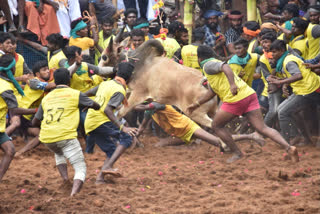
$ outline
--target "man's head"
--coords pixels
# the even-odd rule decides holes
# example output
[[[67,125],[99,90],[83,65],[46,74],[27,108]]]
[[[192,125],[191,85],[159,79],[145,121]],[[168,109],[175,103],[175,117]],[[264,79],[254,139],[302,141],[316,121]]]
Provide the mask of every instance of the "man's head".
[[[271,53],[272,51],[272,56],[274,60],[275,61],[276,61],[283,55],[285,51],[287,51],[286,43],[282,40],[276,40],[271,44],[270,49]]]
[[[197,50],[198,60],[199,65],[203,60],[204,60],[214,57],[214,53],[212,48],[208,46],[204,45],[200,45]]]
[[[140,29],[135,29],[130,32],[130,36],[135,49],[139,47],[145,40],[145,36],[144,32]]]
[[[305,33],[306,29],[308,28],[309,22],[298,17],[296,17],[293,19],[292,30],[294,36],[298,36]]]
[[[133,8],[130,8],[128,9],[124,12],[125,18],[124,22],[125,20],[125,22],[130,28],[133,27],[134,23],[136,22],[137,16],[137,10]]]
[[[295,17],[299,17],[299,7],[297,5],[293,4],[287,4],[283,9],[282,14],[284,21],[286,21],[290,20]]]
[[[229,22],[232,28],[233,28],[237,30],[241,30],[242,26],[242,22],[243,16],[240,11],[234,10],[235,11],[231,11],[228,15]]]
[[[270,50],[270,47],[273,42],[277,39],[277,37],[276,33],[267,33],[263,35],[261,39],[261,43],[264,51],[267,52],[271,51]]]
[[[49,51],[55,51],[59,49],[63,49],[66,45],[68,41],[67,39],[64,39],[62,35],[58,33],[54,33],[56,34],[50,34],[50,35],[46,37],[46,39],[48,42],[47,46]]]
[[[78,36],[82,38],[83,37],[87,37],[88,35],[88,29],[86,25],[85,24],[82,19],[78,19],[71,22],[71,29],[72,29],[71,31],[75,29],[77,29],[75,33]]]
[[[178,21],[174,21],[170,23],[168,27],[168,33],[174,36],[175,38],[177,35],[177,31],[182,28],[184,28],[184,24]]]
[[[75,62],[76,53],[78,53],[78,55],[81,55],[82,49],[76,46],[68,46],[70,47],[66,47],[63,51],[68,60],[70,66],[71,65]]]
[[[188,45],[189,36],[188,31],[186,28],[180,28],[179,30],[178,28],[177,35],[177,42],[181,45]]]
[[[144,32],[145,36],[147,36],[149,32],[149,21],[148,23],[147,19],[143,18],[139,18],[135,23],[133,27],[133,29],[140,29]]]
[[[194,29],[192,33],[193,42],[200,42],[202,44],[204,42],[205,38],[205,30],[201,27]]]
[[[70,85],[70,78],[71,80],[70,74],[68,69],[64,68],[60,68],[54,71],[54,80],[56,85]]]
[[[0,50],[1,50],[6,53],[12,53],[13,47],[14,49],[13,42],[14,41],[12,41],[14,37],[12,34],[3,32],[0,32]]]
[[[245,23],[243,27],[243,33],[242,37],[248,41],[250,42],[253,38],[257,37],[260,32],[260,25],[255,21],[249,21]]]
[[[314,24],[319,24],[320,20],[320,5],[312,5],[314,6],[310,6],[309,9],[309,18],[311,23]]]
[[[13,56],[9,54],[5,54],[5,55],[0,56],[0,67],[7,68],[11,65],[11,69],[10,69],[13,75],[15,74],[15,66],[12,66],[12,64],[14,60],[14,57]],[[6,71],[7,70],[1,70],[1,75],[6,76],[7,76]]]
[[[39,61],[35,63],[32,69],[33,74],[38,78],[40,78],[46,81],[48,81],[50,78],[50,72],[48,66],[48,64],[46,60],[41,60],[43,61]]]
[[[134,65],[128,62],[122,62],[117,65],[117,69],[116,76],[123,78],[126,82],[127,83],[129,82],[131,77],[134,70]]]
[[[204,15],[204,19],[205,17],[207,28],[208,26],[211,30],[216,31],[218,26],[218,17],[222,15],[223,15],[223,13],[219,11],[213,10],[207,10]]]
[[[102,21],[101,28],[103,32],[104,36],[108,37],[111,36],[113,28],[114,22],[114,20],[110,17],[104,17]]]
[[[237,56],[243,58],[247,55],[247,51],[249,44],[247,40],[242,38],[240,38],[240,39],[234,42],[235,51]]]

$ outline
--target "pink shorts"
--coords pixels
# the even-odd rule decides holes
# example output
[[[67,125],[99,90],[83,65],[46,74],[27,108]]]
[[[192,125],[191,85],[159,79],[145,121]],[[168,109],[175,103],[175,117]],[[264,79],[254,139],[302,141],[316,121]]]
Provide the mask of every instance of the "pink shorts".
[[[260,109],[260,107],[258,99],[256,93],[253,94],[239,101],[231,103],[225,103],[224,101],[220,108],[224,111],[228,112],[232,114],[237,115],[239,116],[251,111],[258,109]]]

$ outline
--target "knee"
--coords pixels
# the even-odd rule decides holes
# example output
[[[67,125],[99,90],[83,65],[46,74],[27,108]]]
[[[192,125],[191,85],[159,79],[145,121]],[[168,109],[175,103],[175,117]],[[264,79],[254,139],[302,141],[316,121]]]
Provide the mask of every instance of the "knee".
[[[5,155],[11,158],[13,158],[16,152],[15,149],[14,145],[11,143],[5,150]]]

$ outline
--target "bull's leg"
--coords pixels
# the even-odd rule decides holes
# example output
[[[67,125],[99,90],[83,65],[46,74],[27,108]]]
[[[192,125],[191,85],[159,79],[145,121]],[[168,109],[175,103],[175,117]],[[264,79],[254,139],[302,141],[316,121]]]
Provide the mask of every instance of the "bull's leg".
[[[128,106],[124,106],[120,109],[118,114],[117,117],[120,118],[124,117],[128,112],[132,110],[132,108],[146,100],[148,98],[147,94],[142,92],[143,93],[132,91],[129,97],[128,102]]]

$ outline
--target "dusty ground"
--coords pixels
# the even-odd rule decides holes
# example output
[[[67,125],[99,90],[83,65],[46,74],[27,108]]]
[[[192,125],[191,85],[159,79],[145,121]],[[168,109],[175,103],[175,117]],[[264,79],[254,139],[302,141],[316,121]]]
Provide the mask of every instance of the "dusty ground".
[[[70,189],[60,187],[61,180],[55,167],[54,156],[42,145],[35,150],[28,153],[21,159],[15,159],[0,186],[0,213],[163,213],[320,213],[320,149],[313,147],[303,147],[299,150],[301,162],[294,165],[275,144],[270,142],[262,149],[248,142],[241,142],[241,147],[247,156],[234,164],[226,164],[226,160],[230,155],[221,153],[216,149],[206,144],[187,146],[157,148],[152,146],[158,139],[154,137],[144,137],[145,148],[138,148],[120,158],[116,165],[124,174],[124,178],[110,178],[107,185],[98,185],[94,184],[97,171],[104,161],[104,155],[97,147],[94,155],[86,155],[87,167],[87,180],[81,193],[73,198],[69,198]],[[70,177],[74,175],[71,167],[69,167]],[[15,143],[19,149],[22,144]],[[160,170],[163,174],[159,175]]]

